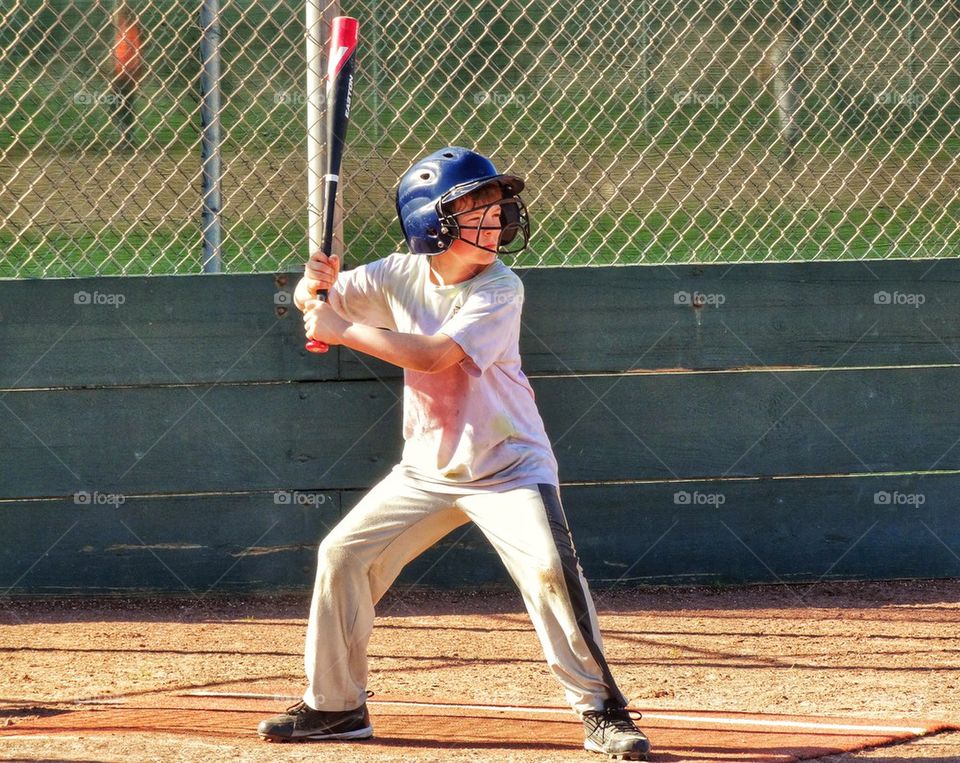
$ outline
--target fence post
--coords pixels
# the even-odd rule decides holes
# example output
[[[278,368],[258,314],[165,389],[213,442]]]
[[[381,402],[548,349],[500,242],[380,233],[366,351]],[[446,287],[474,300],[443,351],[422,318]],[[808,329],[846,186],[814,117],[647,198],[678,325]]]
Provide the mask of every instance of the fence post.
[[[220,43],[221,37],[219,0],[203,0],[200,12],[201,34],[200,46],[202,67],[200,80],[201,94],[201,123],[202,127],[201,150],[203,183],[202,190],[203,268],[204,273],[217,273],[222,271],[221,247],[222,243],[222,204],[221,185],[222,177],[220,112],[221,108],[220,73]]]

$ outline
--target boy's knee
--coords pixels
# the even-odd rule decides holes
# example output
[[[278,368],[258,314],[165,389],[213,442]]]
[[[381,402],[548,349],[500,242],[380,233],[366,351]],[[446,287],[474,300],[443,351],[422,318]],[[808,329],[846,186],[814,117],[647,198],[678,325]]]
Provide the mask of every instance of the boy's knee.
[[[556,595],[566,591],[566,583],[563,568],[559,560],[550,563],[546,563],[538,567],[537,570],[539,588],[546,594],[551,595]]]
[[[360,568],[359,559],[341,543],[328,538],[321,543],[318,552],[318,569],[328,575],[334,576],[349,573]]]

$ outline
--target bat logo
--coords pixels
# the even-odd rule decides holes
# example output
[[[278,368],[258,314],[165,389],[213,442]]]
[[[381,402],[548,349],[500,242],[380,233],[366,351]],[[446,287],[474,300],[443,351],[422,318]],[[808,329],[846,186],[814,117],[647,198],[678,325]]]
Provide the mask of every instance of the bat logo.
[[[339,46],[336,50],[335,55],[331,57],[329,70],[331,78],[339,73],[339,72],[352,50],[351,46]]]
[[[350,113],[350,108],[352,95],[353,83],[353,77],[352,72],[348,80],[347,86],[347,90],[345,100],[345,118],[349,119]]]

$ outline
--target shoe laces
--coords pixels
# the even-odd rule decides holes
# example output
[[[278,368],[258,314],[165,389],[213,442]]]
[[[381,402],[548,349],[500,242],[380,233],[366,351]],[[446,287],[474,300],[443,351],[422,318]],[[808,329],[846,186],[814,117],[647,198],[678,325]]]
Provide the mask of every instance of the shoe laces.
[[[639,731],[633,720],[639,720],[641,716],[638,711],[632,711],[622,707],[608,706],[601,711],[586,711],[583,716],[591,721],[595,729],[604,728],[622,732],[635,733]]]
[[[293,715],[313,711],[313,709],[308,706],[304,700],[300,700],[300,701],[291,706],[286,709],[286,713]],[[367,698],[375,697],[374,691],[367,690],[365,693]]]

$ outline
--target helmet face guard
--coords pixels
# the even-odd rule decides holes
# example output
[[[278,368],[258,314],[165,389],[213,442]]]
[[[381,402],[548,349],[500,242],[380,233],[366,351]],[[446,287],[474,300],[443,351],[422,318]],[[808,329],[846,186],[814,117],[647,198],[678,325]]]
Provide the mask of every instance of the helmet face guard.
[[[402,177],[397,191],[396,206],[401,228],[411,252],[432,255],[446,251],[454,241],[459,239],[485,250],[500,253],[516,253],[526,247],[530,234],[529,217],[525,206],[519,195],[525,182],[518,177],[498,173],[489,158],[461,147],[446,147],[415,163]],[[502,197],[487,204],[478,204],[469,209],[453,212],[453,202],[475,191],[493,185],[499,187]],[[483,231],[497,228],[501,231],[495,248],[480,243]],[[483,209],[479,223],[464,225],[463,216]],[[493,208],[499,209],[499,220],[494,219]],[[464,234],[473,235],[473,240],[465,238]]]
[[[441,197],[437,204],[437,211],[441,233],[453,239],[461,239],[478,248],[498,254],[516,254],[526,248],[530,235],[529,219],[526,206],[519,196],[504,197],[485,204],[481,204],[456,212],[452,211],[453,201],[458,198],[462,198],[462,194],[456,194],[455,188]],[[499,235],[495,247],[485,246],[481,241],[481,234],[485,231],[498,231]],[[481,212],[475,223],[465,223],[462,218]],[[499,221],[496,218],[495,212],[499,212]]]

